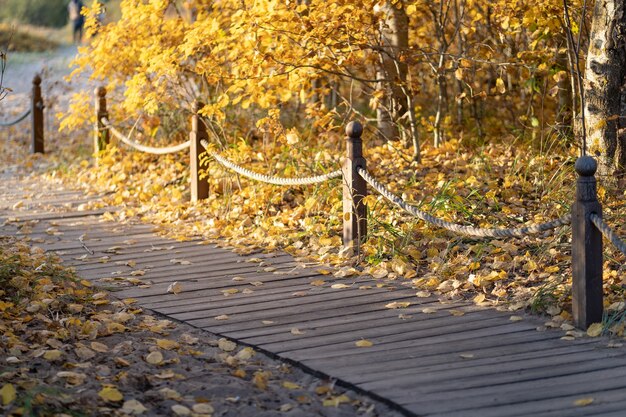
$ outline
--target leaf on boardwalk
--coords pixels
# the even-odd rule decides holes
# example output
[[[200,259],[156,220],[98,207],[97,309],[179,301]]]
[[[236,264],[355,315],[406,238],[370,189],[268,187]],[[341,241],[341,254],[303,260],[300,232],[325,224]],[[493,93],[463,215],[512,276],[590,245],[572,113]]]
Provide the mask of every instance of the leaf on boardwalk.
[[[193,263],[189,261],[181,259],[174,258],[170,260],[170,263],[175,264],[185,265],[189,265]]]
[[[341,289],[350,288],[350,286],[342,283],[338,283],[336,284],[332,284],[331,287],[333,289]]]
[[[396,302],[392,302],[385,305],[386,308],[391,309],[397,309],[406,308],[410,306],[412,304],[409,302],[404,302],[394,301]]]
[[[215,317],[214,318],[214,319],[219,321],[228,320],[229,318],[229,316],[224,314],[225,315],[219,315]]]
[[[256,287],[261,286],[264,284],[262,281],[251,281],[249,284]]]
[[[592,404],[594,402],[594,398],[590,397],[586,398],[584,398],[578,399],[574,401],[574,405],[582,407],[585,406]]]
[[[318,279],[317,280],[311,281],[310,284],[312,286],[323,286],[326,282],[324,280]]]
[[[355,344],[358,347],[369,347],[373,346],[373,342],[370,341],[365,339],[361,339],[363,340],[356,341]]]
[[[422,309],[422,313],[427,314],[432,314],[437,313],[437,309],[429,307]]]
[[[592,323],[587,330],[587,335],[590,337],[597,337],[601,335],[603,331],[603,327],[602,323]]]
[[[173,283],[168,286],[168,287],[166,292],[169,293],[177,294],[181,292],[182,290],[182,286],[180,283],[176,282]]]
[[[295,327],[290,329],[290,333],[294,335],[301,335],[306,333]]]
[[[431,296],[431,293],[428,291],[418,291],[416,294],[417,297],[420,298],[426,298]]]

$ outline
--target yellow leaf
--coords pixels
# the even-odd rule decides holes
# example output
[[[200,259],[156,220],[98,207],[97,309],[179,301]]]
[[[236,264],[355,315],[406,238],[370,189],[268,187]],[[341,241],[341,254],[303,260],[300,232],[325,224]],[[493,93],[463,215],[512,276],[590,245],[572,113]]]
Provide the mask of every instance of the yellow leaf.
[[[450,314],[454,316],[462,316],[466,313],[460,310],[452,309],[448,311],[450,312]]]
[[[480,293],[482,294],[478,294],[473,300],[474,302],[478,304],[484,302],[486,297],[484,293]]]
[[[578,399],[574,401],[574,405],[579,406],[586,406],[591,404],[594,402],[594,398],[588,397],[589,398],[584,398]]]
[[[285,381],[281,384],[284,388],[293,390],[295,389],[299,389],[303,388],[299,385],[295,383],[289,381]]]
[[[157,346],[163,349],[168,350],[179,348],[180,346],[178,342],[166,339],[157,339],[156,342]]]
[[[496,81],[496,89],[498,93],[503,94],[506,92],[506,88],[504,82],[502,78],[498,78]]]
[[[409,302],[392,302],[387,304],[386,303],[385,307],[391,309],[395,309],[406,308],[410,306],[412,304]]]
[[[58,350],[54,349],[56,350],[49,350],[45,352],[43,356],[44,358],[45,359],[49,361],[55,361],[61,358],[62,354],[62,352]]]
[[[337,407],[341,404],[343,403],[347,403],[351,401],[349,397],[345,394],[338,396],[329,398],[324,400],[323,402],[323,406],[332,407]]]
[[[362,339],[363,340],[356,341],[355,344],[358,347],[369,347],[373,346],[373,344],[372,342],[368,340]]]
[[[310,285],[315,286],[323,286],[325,283],[325,281],[320,279],[316,280],[315,280],[311,282],[310,281]]]
[[[603,331],[603,327],[602,323],[592,323],[587,330],[587,335],[590,337],[597,337],[601,335]]]
[[[431,293],[428,291],[418,291],[416,294],[417,297],[422,298],[426,298],[431,296]]]
[[[104,386],[102,390],[98,393],[99,397],[106,401],[113,402],[117,402],[122,400],[123,396],[121,392],[115,387],[113,386],[107,385],[105,386]]]
[[[2,405],[5,406],[7,405],[16,399],[16,392],[15,387],[11,384],[10,383],[2,386],[0,390],[0,397],[2,400]]]
[[[422,308],[422,313],[427,314],[432,314],[437,312],[437,310],[433,308],[428,307],[423,309]]]

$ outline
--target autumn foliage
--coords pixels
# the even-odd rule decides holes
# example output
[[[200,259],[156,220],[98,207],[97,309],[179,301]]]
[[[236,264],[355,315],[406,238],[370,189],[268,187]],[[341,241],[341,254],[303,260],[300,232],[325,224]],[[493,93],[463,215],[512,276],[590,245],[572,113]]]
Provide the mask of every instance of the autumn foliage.
[[[98,10],[89,10],[89,25],[97,34],[76,60],[76,73],[87,72],[107,86],[111,121],[131,129],[142,142],[163,145],[186,141],[193,101],[204,103],[201,112],[210,132],[211,147],[231,160],[263,174],[286,176],[313,175],[337,169],[344,151],[343,126],[355,118],[365,123],[364,147],[369,169],[396,193],[426,211],[447,220],[484,227],[514,227],[551,220],[567,213],[572,200],[574,176],[572,166],[578,150],[572,131],[578,106],[570,74],[577,58],[568,53],[566,26],[578,38],[583,10],[579,1],[569,3],[570,21],[564,21],[562,2],[554,0],[527,2],[452,0],[374,2],[336,1],[153,1],[125,0],[120,21],[99,28],[94,18]],[[75,175],[98,190],[112,191],[111,202],[126,207],[119,217],[135,216],[166,225],[169,232],[183,239],[193,235],[226,239],[240,251],[281,248],[297,256],[315,256],[317,260],[344,268],[342,274],[371,273],[380,278],[409,279],[416,288],[441,291],[452,297],[470,293],[479,303],[509,301],[517,308],[532,306],[540,312],[569,298],[569,236],[564,232],[516,241],[479,241],[448,235],[399,212],[375,195],[367,197],[369,224],[367,241],[358,255],[359,267],[341,249],[341,187],[338,179],[317,187],[279,188],[242,179],[208,158],[204,171],[210,185],[210,197],[201,204],[189,204],[187,155],[157,158],[128,151],[112,145],[93,168],[86,162]],[[77,128],[92,121],[91,91],[74,99],[72,111],[63,118],[62,128]],[[605,276],[612,286],[620,285],[619,255],[605,263]],[[620,212],[620,205],[606,200],[609,217]],[[405,22],[406,44],[397,38]],[[600,196],[604,201],[606,189],[600,186]]]

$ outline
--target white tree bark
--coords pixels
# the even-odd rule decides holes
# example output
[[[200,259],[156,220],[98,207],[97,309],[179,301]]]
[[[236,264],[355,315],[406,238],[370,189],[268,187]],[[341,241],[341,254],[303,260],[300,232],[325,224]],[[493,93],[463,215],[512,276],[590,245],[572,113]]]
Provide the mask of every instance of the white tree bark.
[[[587,141],[587,152],[599,158],[599,174],[623,177],[626,166],[626,0],[597,0],[595,5],[585,72],[585,114]]]

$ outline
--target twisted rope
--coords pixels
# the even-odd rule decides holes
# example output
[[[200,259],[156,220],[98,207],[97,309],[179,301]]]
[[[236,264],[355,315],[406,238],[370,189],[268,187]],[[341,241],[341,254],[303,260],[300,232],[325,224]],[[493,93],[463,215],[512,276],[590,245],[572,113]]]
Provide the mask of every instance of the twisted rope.
[[[190,140],[177,145],[166,147],[152,147],[143,145],[136,142],[124,135],[120,132],[111,124],[107,118],[102,118],[101,121],[105,127],[109,129],[113,134],[117,138],[124,143],[132,148],[146,153],[160,155],[174,153],[178,152],[187,148],[190,146]]]
[[[510,237],[522,237],[526,235],[538,233],[553,229],[560,226],[569,225],[572,219],[570,214],[550,222],[528,226],[520,228],[505,229],[495,228],[479,228],[471,226],[465,226],[443,220],[418,209],[418,208],[407,203],[402,199],[394,194],[380,183],[365,170],[359,167],[357,171],[360,176],[384,197],[390,201],[414,216],[433,225],[440,227],[459,234],[476,237],[491,237],[495,238]]]
[[[626,256],[626,243],[620,239],[610,227],[603,221],[601,217],[594,213],[590,214],[590,219],[592,222],[605,237],[609,240]]]
[[[316,176],[306,177],[287,178],[267,175],[257,173],[242,167],[228,160],[216,153],[208,151],[209,145],[206,140],[202,140],[201,144],[214,159],[224,166],[242,175],[255,180],[276,185],[305,185],[319,183],[341,176],[341,170],[333,171],[329,173]]]
[[[15,125],[20,122],[24,120],[31,113],[31,109],[28,109],[21,115],[18,118],[11,122],[0,122],[0,127],[9,127]]]

